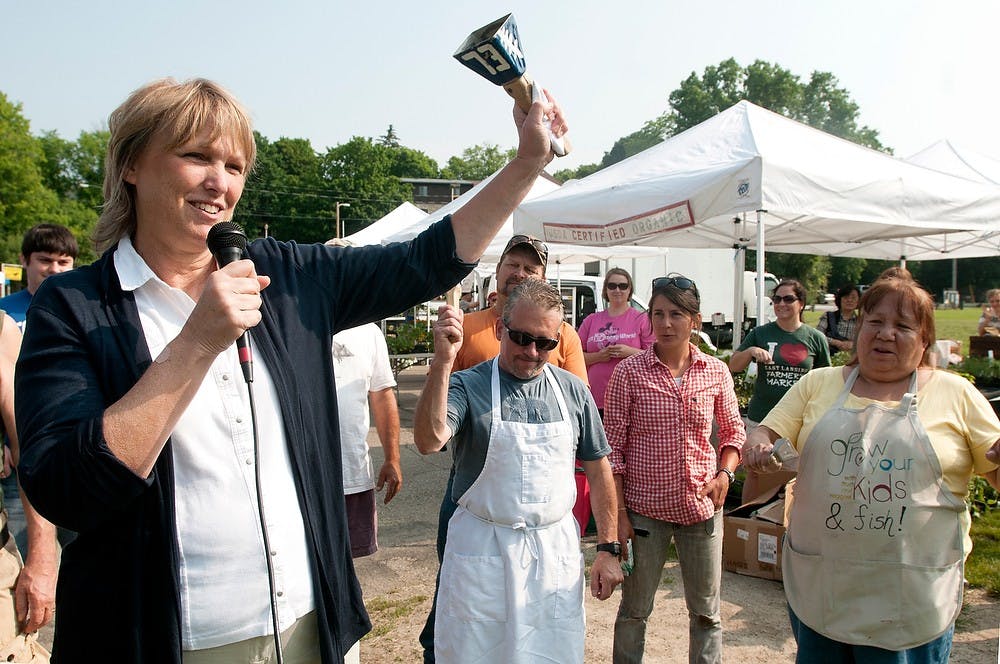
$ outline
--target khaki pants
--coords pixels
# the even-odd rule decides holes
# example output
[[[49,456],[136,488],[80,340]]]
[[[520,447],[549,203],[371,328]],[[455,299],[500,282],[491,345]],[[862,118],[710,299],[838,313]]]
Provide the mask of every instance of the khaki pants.
[[[19,632],[17,622],[13,592],[18,576],[23,565],[14,538],[10,537],[7,542],[0,551],[0,661],[7,662],[38,664],[47,664],[51,655],[37,643],[35,634],[26,635]]]
[[[213,648],[188,651],[183,651],[183,664],[270,664],[275,661],[274,642],[273,636],[267,635]],[[301,617],[290,627],[281,634],[283,661],[287,664],[320,664],[319,644],[316,611],[313,611]]]

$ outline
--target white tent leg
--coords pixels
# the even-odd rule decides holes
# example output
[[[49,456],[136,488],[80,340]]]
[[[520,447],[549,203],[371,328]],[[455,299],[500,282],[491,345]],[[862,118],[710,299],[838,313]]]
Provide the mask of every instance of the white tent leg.
[[[765,265],[765,238],[763,218],[763,214],[767,210],[757,210],[757,239],[756,270],[757,274],[756,281],[757,305],[757,324],[761,325],[765,319],[764,309],[765,285],[764,281]]]

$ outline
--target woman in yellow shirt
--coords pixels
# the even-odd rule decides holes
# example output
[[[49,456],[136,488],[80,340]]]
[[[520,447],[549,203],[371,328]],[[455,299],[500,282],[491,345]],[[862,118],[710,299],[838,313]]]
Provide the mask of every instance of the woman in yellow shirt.
[[[797,662],[948,662],[955,619],[961,609],[964,561],[971,547],[968,512],[964,500],[972,472],[983,474],[996,488],[1000,441],[1000,422],[985,398],[962,377],[934,369],[928,352],[935,340],[933,300],[903,269],[884,274],[862,297],[855,356],[848,366],[814,370],[797,383],[751,434],[744,462],[761,473],[778,467],[771,454],[775,440],[787,438],[800,455],[783,557],[783,576],[792,627],[798,646]]]

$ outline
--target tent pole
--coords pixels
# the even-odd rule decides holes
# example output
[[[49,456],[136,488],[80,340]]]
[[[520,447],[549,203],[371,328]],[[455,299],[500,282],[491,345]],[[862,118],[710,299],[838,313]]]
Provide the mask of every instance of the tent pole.
[[[757,306],[757,326],[762,325],[765,320],[764,312],[765,282],[764,284],[765,261],[764,227],[763,218],[763,214],[767,210],[757,210],[757,242],[756,265],[757,276],[756,280]]]
[[[744,278],[746,251],[746,245],[742,242],[734,245],[734,298],[733,335],[732,348],[735,350],[739,345],[742,339],[742,333],[744,317]]]
[[[743,323],[745,319],[745,310],[743,300],[743,284],[745,267],[746,239],[746,214],[743,212],[733,218],[734,230],[734,273],[733,278],[734,282],[733,319],[733,337],[732,348],[736,350],[742,338]]]

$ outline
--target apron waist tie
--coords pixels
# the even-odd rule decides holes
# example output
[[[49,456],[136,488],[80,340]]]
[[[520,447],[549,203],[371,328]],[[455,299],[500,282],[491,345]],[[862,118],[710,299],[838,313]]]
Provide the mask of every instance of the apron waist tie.
[[[558,525],[559,521],[537,526],[529,526],[522,517],[518,517],[513,523],[501,523],[466,510],[473,517],[492,526],[506,528],[523,533],[520,562],[523,569],[539,558],[538,545],[535,533]],[[536,569],[536,580],[540,580],[542,573],[540,564]]]

